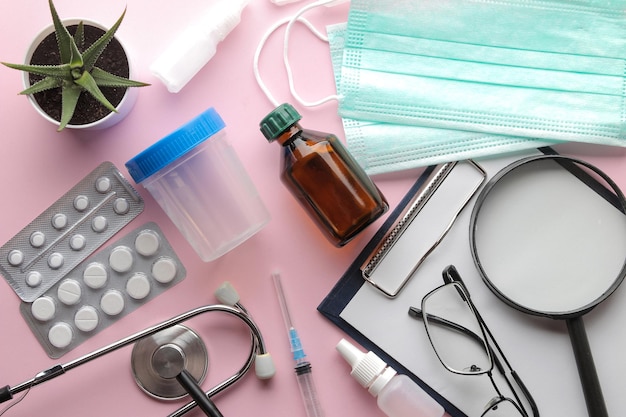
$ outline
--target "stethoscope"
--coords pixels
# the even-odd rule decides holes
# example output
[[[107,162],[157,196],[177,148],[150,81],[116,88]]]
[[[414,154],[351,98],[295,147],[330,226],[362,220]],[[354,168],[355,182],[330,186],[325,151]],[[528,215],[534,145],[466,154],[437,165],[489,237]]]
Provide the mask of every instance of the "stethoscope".
[[[140,388],[151,396],[161,399],[174,399],[189,394],[193,400],[172,413],[168,417],[180,417],[198,405],[209,417],[223,417],[210,398],[236,383],[255,365],[255,373],[259,379],[270,379],[275,373],[275,367],[271,356],[267,351],[260,330],[247,311],[239,301],[239,295],[227,281],[214,293],[221,303],[199,307],[152,326],[64,364],[59,364],[40,372],[36,376],[13,387],[7,386],[0,388],[0,403],[10,400],[17,394],[61,375],[77,367],[131,344],[135,343],[131,357],[131,362],[135,379]],[[201,314],[217,311],[237,317],[248,326],[251,336],[251,349],[246,361],[238,371],[206,392],[200,386],[207,369],[208,359],[206,348],[200,337],[193,331],[181,323]]]

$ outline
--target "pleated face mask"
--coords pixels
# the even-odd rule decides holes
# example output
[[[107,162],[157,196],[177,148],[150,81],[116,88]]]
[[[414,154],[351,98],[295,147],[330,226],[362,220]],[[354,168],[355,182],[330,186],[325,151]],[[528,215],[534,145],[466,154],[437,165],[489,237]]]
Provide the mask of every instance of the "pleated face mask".
[[[347,145],[354,157],[369,174],[375,174],[395,171],[459,160],[497,155],[545,146],[554,145],[554,141],[539,140],[528,138],[463,131],[458,130],[389,123],[343,117],[342,119]],[[341,92],[344,88],[348,89],[355,88],[351,80],[341,80],[346,32],[346,24],[338,24],[327,27],[328,38],[337,91]],[[364,117],[357,113],[357,117]]]
[[[346,119],[498,135],[626,146],[624,94],[625,90],[626,25],[626,1],[574,0],[569,1],[545,0],[422,0],[352,0],[346,35],[339,84],[339,114]]]

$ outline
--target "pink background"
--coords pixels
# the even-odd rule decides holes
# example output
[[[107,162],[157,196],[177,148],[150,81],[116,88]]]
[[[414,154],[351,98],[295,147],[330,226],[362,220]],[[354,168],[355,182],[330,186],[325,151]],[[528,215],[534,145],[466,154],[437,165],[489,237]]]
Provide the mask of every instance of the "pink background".
[[[73,0],[55,0],[61,18],[84,17],[111,26],[126,6],[127,14],[118,33],[133,54],[136,72],[134,78],[153,84],[140,90],[135,108],[120,124],[101,132],[55,131],[55,127],[36,115],[26,98],[16,94],[21,90],[21,73],[0,65],[0,121],[3,147],[0,158],[3,198],[0,207],[0,245],[7,241],[100,163],[109,159],[125,173],[124,162],[210,106],[215,107],[227,124],[227,133],[270,211],[273,221],[254,237],[216,261],[204,264],[146,191],[138,186],[146,204],[145,210],[123,233],[151,220],[159,224],[187,268],[187,279],[57,360],[50,360],[18,312],[20,301],[5,281],[0,279],[0,384],[13,386],[58,363],[62,364],[139,330],[197,306],[214,303],[213,290],[225,280],[232,282],[261,328],[277,367],[277,375],[269,382],[260,382],[251,375],[214,400],[224,415],[304,416],[282,318],[270,276],[271,272],[280,269],[292,314],[314,369],[321,404],[327,416],[383,416],[372,397],[349,376],[349,368],[333,348],[345,334],[320,315],[315,309],[384,220],[380,220],[343,249],[328,244],[278,179],[279,145],[267,143],[257,128],[259,121],[273,108],[255,82],[252,70],[253,53],[264,32],[281,17],[293,15],[304,3],[277,7],[268,0],[253,0],[243,13],[242,22],[218,48],[217,54],[179,94],[171,94],[147,69],[171,38],[211,2],[195,0],[172,2],[138,0],[97,2]],[[187,401],[163,402],[147,397],[136,385],[130,372],[130,346],[32,389],[25,400],[6,414],[13,416],[51,415],[132,416],[167,415]],[[248,342],[245,329],[231,319],[216,314],[200,316],[188,325],[202,335],[208,348],[211,362],[206,387],[214,385],[238,369],[247,354]],[[46,1],[26,0],[0,4],[0,61],[21,62],[32,37],[51,22]],[[327,46],[296,25],[290,50],[298,89],[303,96],[312,100],[335,92]],[[624,149],[579,144],[560,146],[557,150],[577,155],[599,165],[622,186],[626,186]],[[281,101],[294,102],[289,95],[282,60],[282,31],[271,37],[261,61],[261,71],[271,91]],[[343,136],[335,102],[313,110],[298,108],[303,115],[303,126]],[[393,209],[422,170],[415,170],[374,177]],[[348,4],[329,9],[321,7],[306,14],[318,27],[347,20]]]

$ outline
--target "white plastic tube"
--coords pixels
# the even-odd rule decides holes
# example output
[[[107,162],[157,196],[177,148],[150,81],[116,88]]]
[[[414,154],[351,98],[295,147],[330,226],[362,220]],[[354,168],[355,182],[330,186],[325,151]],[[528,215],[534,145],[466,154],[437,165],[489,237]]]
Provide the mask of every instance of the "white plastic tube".
[[[217,46],[240,22],[242,12],[250,0],[221,0],[213,5],[195,21],[190,24],[183,32],[179,34],[159,57],[153,63],[150,68],[151,72],[164,83],[169,92],[177,93],[185,86],[216,53]]]

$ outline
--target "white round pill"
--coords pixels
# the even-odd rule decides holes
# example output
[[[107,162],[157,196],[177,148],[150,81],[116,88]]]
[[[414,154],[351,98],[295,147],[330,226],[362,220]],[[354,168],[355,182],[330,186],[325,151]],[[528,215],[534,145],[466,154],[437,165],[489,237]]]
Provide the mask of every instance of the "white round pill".
[[[127,199],[123,198],[118,198],[114,201],[113,206],[113,208],[116,213],[120,215],[123,215],[129,212],[130,209],[130,205]]]
[[[48,334],[48,338],[51,344],[57,348],[62,349],[70,345],[73,337],[73,332],[71,327],[67,323],[61,322],[51,327]]]
[[[97,191],[101,193],[105,193],[109,191],[111,188],[111,181],[108,177],[104,177],[104,176],[97,179],[95,185]]]
[[[128,247],[122,246],[118,246],[112,250],[109,256],[109,264],[111,268],[115,271],[120,273],[127,272],[132,268],[133,264],[133,255],[131,251]]]
[[[106,284],[108,275],[105,266],[97,262],[93,262],[88,265],[85,269],[83,273],[83,280],[87,286],[93,289],[98,289],[102,288]]]
[[[54,317],[56,310],[56,306],[54,300],[50,297],[44,296],[35,300],[31,305],[31,312],[33,316],[38,320],[43,322],[48,321]]]
[[[45,241],[45,234],[39,231],[36,231],[31,234],[29,240],[32,247],[38,248],[44,245]]]
[[[106,218],[103,216],[97,216],[93,218],[92,223],[92,229],[96,232],[102,232],[106,230],[108,226],[108,222]]]
[[[125,304],[123,295],[119,291],[115,290],[108,290],[102,297],[100,301],[100,307],[107,315],[114,316],[122,312]]]
[[[50,268],[55,270],[60,268],[62,267],[64,263],[64,259],[63,255],[57,252],[53,252],[48,258],[48,264]]]
[[[66,227],[67,225],[68,220],[66,215],[62,213],[58,213],[53,216],[53,217],[51,222],[53,227],[58,230],[60,230]]]
[[[87,196],[83,195],[79,195],[74,199],[73,203],[74,207],[77,211],[81,212],[87,209],[89,205],[89,200]]]
[[[89,332],[95,329],[99,323],[99,319],[97,311],[94,307],[90,306],[82,306],[76,313],[74,319],[75,324],[78,329],[85,332]]]
[[[175,262],[172,258],[168,257],[161,257],[153,264],[151,272],[154,279],[160,283],[165,284],[171,282],[175,278],[177,271],[177,267]]]
[[[71,237],[69,242],[71,249],[77,251],[81,250],[85,247],[86,243],[86,240],[84,236],[79,234],[76,234]]]
[[[147,276],[143,272],[139,272],[132,275],[127,282],[126,286],[126,290],[130,297],[134,299],[139,300],[143,299],[149,295],[150,291],[150,282]]]
[[[21,265],[24,260],[24,254],[19,250],[15,249],[10,251],[7,257],[7,260],[9,264],[13,266],[17,266]]]
[[[39,286],[41,283],[43,278],[41,274],[37,271],[30,271],[27,275],[25,281],[28,286],[32,288]]]
[[[76,280],[70,279],[65,279],[59,286],[57,290],[57,297],[63,304],[68,305],[75,305],[80,300],[82,292],[80,284]]]
[[[147,256],[151,256],[155,254],[159,249],[160,245],[160,240],[158,235],[154,231],[150,230],[142,230],[137,236],[135,240],[135,248],[140,255]]]

